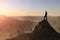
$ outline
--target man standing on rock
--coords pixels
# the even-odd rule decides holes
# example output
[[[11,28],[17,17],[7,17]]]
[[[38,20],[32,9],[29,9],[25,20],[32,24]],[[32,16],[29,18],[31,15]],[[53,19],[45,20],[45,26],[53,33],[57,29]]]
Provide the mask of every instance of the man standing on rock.
[[[45,14],[44,19],[47,20],[47,11],[45,11]]]

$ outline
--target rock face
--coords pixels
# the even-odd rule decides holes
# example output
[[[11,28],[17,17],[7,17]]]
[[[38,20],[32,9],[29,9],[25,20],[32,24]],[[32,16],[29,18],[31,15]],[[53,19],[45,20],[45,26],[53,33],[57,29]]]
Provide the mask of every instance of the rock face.
[[[60,40],[60,33],[57,32],[53,29],[55,28],[51,28],[53,27],[49,24],[48,20],[43,19],[42,21],[37,24],[39,25],[36,25],[35,30],[31,33],[30,34],[26,33],[25,33],[14,38],[8,39],[6,40]]]
[[[32,38],[34,40],[60,40],[60,34],[55,31],[52,27],[47,20],[43,20],[40,22],[39,23],[36,27],[32,34],[33,35]]]

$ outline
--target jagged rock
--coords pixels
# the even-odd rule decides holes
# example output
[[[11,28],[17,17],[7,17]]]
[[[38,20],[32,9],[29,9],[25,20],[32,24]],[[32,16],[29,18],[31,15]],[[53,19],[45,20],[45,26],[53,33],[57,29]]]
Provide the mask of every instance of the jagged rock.
[[[55,31],[52,27],[47,20],[44,20],[40,22],[39,23],[36,27],[32,34],[33,36],[32,35],[33,40],[60,40],[60,34]]]

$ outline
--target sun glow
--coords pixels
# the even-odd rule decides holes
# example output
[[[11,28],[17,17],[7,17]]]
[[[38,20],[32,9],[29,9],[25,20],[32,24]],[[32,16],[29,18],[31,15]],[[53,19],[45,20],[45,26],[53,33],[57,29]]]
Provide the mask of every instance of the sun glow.
[[[3,10],[0,10],[0,15],[5,15],[6,17],[7,13],[7,12]]]
[[[9,10],[10,10],[11,6],[6,3],[2,2],[0,4],[0,15],[6,15]]]

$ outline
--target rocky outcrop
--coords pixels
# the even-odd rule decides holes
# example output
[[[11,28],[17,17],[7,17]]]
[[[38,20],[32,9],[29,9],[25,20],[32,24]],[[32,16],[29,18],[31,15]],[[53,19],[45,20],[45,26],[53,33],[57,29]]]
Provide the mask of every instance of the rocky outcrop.
[[[52,27],[47,20],[43,20],[40,22],[39,23],[35,28],[35,29],[32,34],[33,36],[32,35],[32,40],[60,40],[60,34],[55,31]]]

